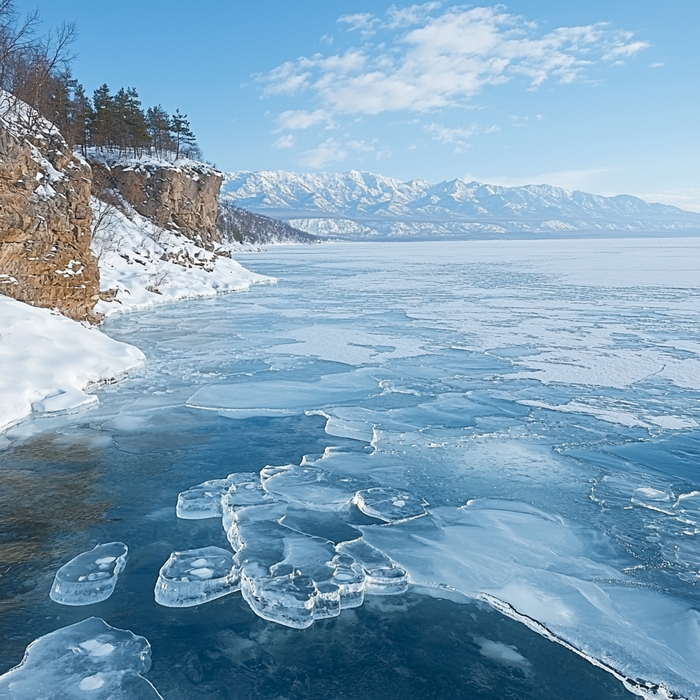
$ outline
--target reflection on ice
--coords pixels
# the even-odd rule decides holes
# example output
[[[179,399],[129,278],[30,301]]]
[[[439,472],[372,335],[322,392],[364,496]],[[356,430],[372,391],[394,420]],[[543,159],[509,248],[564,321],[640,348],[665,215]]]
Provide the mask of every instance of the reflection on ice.
[[[142,675],[151,667],[151,649],[147,640],[130,632],[111,627],[99,618],[92,617],[81,622],[68,626],[41,637],[30,644],[20,665],[0,677],[0,697],[16,700],[37,700],[41,698],[91,698],[95,700],[163,700],[155,689]]]
[[[82,553],[60,568],[56,574],[50,593],[51,599],[60,604],[72,606],[88,605],[103,601],[110,597],[115,588],[119,574],[125,566],[129,548],[121,542],[112,542],[95,546],[93,550]]]

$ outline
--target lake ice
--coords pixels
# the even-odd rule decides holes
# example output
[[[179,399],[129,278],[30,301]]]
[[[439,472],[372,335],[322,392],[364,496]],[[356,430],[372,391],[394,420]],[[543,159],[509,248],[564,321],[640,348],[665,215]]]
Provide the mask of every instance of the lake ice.
[[[223,687],[240,676],[244,698],[285,691],[289,697],[334,697],[320,678],[325,662],[341,684],[346,669],[371,668],[390,650],[398,659],[461,634],[469,643],[461,663],[475,663],[440,691],[444,697],[469,680],[470,697],[622,697],[630,691],[644,696],[700,698],[700,622],[697,593],[700,576],[700,289],[700,240],[693,238],[364,244],[290,248],[243,258],[253,270],[278,277],[278,286],[111,319],[104,328],[114,338],[135,344],[148,355],[148,364],[125,382],[100,393],[100,405],[82,416],[35,419],[7,433],[14,445],[2,453],[8,475],[19,471],[32,444],[38,470],[85,473],[81,499],[104,504],[102,515],[61,513],[41,535],[57,552],[42,559],[28,556],[14,567],[24,587],[9,594],[13,609],[0,617],[12,625],[0,673],[17,664],[30,640],[83,619],[48,600],[51,581],[59,566],[99,542],[122,540],[131,558],[112,596],[89,611],[150,640],[156,664],[147,677],[164,697],[225,696]],[[451,682],[442,665],[397,662],[369,689],[348,682],[345,692],[378,697],[421,697],[420,688]],[[362,663],[349,651],[340,663],[330,650],[342,647],[341,634],[376,645]],[[313,661],[299,665],[282,649],[292,633],[297,656],[310,644],[319,644]],[[556,663],[537,650],[542,639],[557,639]],[[181,584],[185,593],[164,598],[165,582]],[[431,618],[440,619],[445,640],[431,637]],[[167,607],[153,605],[156,579]],[[421,619],[413,634],[389,635]]]

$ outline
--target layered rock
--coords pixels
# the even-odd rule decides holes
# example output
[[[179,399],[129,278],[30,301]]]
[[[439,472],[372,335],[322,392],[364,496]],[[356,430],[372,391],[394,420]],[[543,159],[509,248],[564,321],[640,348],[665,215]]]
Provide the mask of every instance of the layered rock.
[[[25,104],[6,94],[0,94],[0,292],[21,301],[37,306],[57,309],[72,319],[96,321],[92,310],[99,298],[99,273],[97,263],[90,250],[92,216],[90,207],[91,169],[85,160],[73,154],[57,129]]]
[[[88,157],[95,174],[95,183],[119,192],[124,199],[139,213],[162,227],[181,233],[203,247],[211,250],[220,240],[216,224],[217,220],[219,192],[224,179],[222,173],[202,163],[185,159],[170,161],[148,157],[138,158],[123,158],[100,151],[91,151]]]

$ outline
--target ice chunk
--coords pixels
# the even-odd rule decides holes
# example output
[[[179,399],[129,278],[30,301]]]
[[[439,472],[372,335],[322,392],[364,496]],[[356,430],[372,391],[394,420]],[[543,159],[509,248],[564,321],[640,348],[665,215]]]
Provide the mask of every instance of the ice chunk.
[[[222,513],[221,499],[231,486],[231,481],[227,479],[215,479],[197,485],[178,495],[176,510],[177,516],[182,519],[203,519],[217,517],[221,517]]]
[[[82,553],[60,568],[57,572],[49,595],[52,600],[63,605],[78,606],[87,605],[103,601],[110,597],[117,583],[118,575],[123,569],[126,563],[129,548],[120,541],[97,545],[93,550]]]
[[[70,388],[60,389],[56,392],[32,404],[32,410],[35,415],[42,417],[47,417],[77,413],[87,409],[98,405],[99,401],[97,395],[87,394],[76,388],[68,387]]]
[[[427,503],[422,499],[406,491],[383,487],[379,487],[360,491],[355,494],[353,501],[364,514],[388,522],[398,521],[425,515]]]
[[[308,576],[293,572],[287,575],[274,577],[268,576],[249,577],[244,574],[242,578],[242,594],[244,598],[256,614],[264,619],[297,629],[303,629],[309,627],[314,621],[314,604],[318,591],[312,579]]]
[[[396,564],[382,552],[361,539],[340,544],[336,548],[339,554],[347,555],[353,559],[360,565],[365,576],[364,588],[367,594],[395,595],[406,591],[409,583],[407,572]]]
[[[305,410],[317,409],[335,402],[346,402],[350,399],[364,399],[380,391],[378,382],[367,369],[322,376],[315,381],[303,381],[245,382],[229,385],[213,385],[200,388],[187,402],[189,407],[225,412],[227,416],[235,418],[246,418],[254,416],[281,416],[293,414],[303,414]]]
[[[99,618],[92,617],[42,636],[30,644],[21,663],[0,677],[0,697],[16,700],[36,700],[40,698],[90,698],[94,700],[108,700],[115,698],[122,700],[163,700],[158,692],[141,674],[146,673],[151,665],[151,649],[147,640],[128,631],[111,627]]]
[[[337,616],[343,607],[354,607],[362,602],[362,571],[351,571],[353,560],[349,558],[339,562],[332,543],[325,539],[309,535],[290,529],[273,518],[285,512],[279,508],[284,504],[275,504],[268,506],[252,506],[236,511],[231,529],[236,531],[235,537],[230,536],[241,547],[234,558],[241,570],[241,589],[244,598],[259,616],[284,625],[301,629],[309,626],[314,620]],[[339,579],[336,574],[341,563],[343,567]]]
[[[230,475],[229,479],[231,483],[230,488],[221,496],[222,518],[223,529],[228,531],[231,525],[235,510],[249,506],[275,503],[276,499],[272,497],[264,490],[258,473],[248,472]]]
[[[318,510],[339,510],[347,506],[352,500],[357,491],[367,485],[355,479],[316,467],[306,466],[285,465],[280,467],[265,467],[261,473],[262,483],[265,490],[272,495],[283,500],[294,501]]]
[[[212,546],[186,551],[172,553],[161,569],[155,588],[155,601],[161,605],[168,607],[189,607],[202,604],[236,591],[240,589],[239,573],[234,564],[233,555],[230,551]]]
[[[228,517],[224,517],[224,526],[229,525],[226,529],[226,534],[232,548],[236,551],[240,550],[247,544],[251,547],[258,539],[257,529],[269,527],[262,524],[254,528],[253,523],[268,523],[272,533],[278,533],[277,522],[286,514],[287,503],[275,501],[261,505],[233,506],[230,510]],[[265,540],[270,547],[280,539],[276,534],[270,534]],[[279,561],[276,553],[272,558],[272,563]],[[247,531],[247,535],[241,534],[241,528]]]
[[[346,554],[337,554],[334,558],[331,563],[335,570],[333,576],[333,582],[339,587],[340,603],[341,609],[353,608],[361,606],[364,602],[365,582],[365,576],[361,564],[355,561],[354,558]]]

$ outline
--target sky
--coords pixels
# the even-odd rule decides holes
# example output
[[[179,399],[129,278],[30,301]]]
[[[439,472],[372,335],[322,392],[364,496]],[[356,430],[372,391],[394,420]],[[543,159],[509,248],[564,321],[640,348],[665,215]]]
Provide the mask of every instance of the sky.
[[[367,0],[117,0],[14,0],[19,11],[39,10],[46,30],[70,20],[78,26],[73,73],[90,93],[104,82],[113,89],[135,86],[145,106],[156,105],[187,113],[206,159],[226,171],[282,169],[300,172],[367,170],[403,180],[421,178],[433,183],[460,178],[510,186],[545,183],[607,195],[624,193],[700,211],[700,6],[699,0],[586,0],[515,0],[501,4],[467,4],[433,1],[420,4]]]

